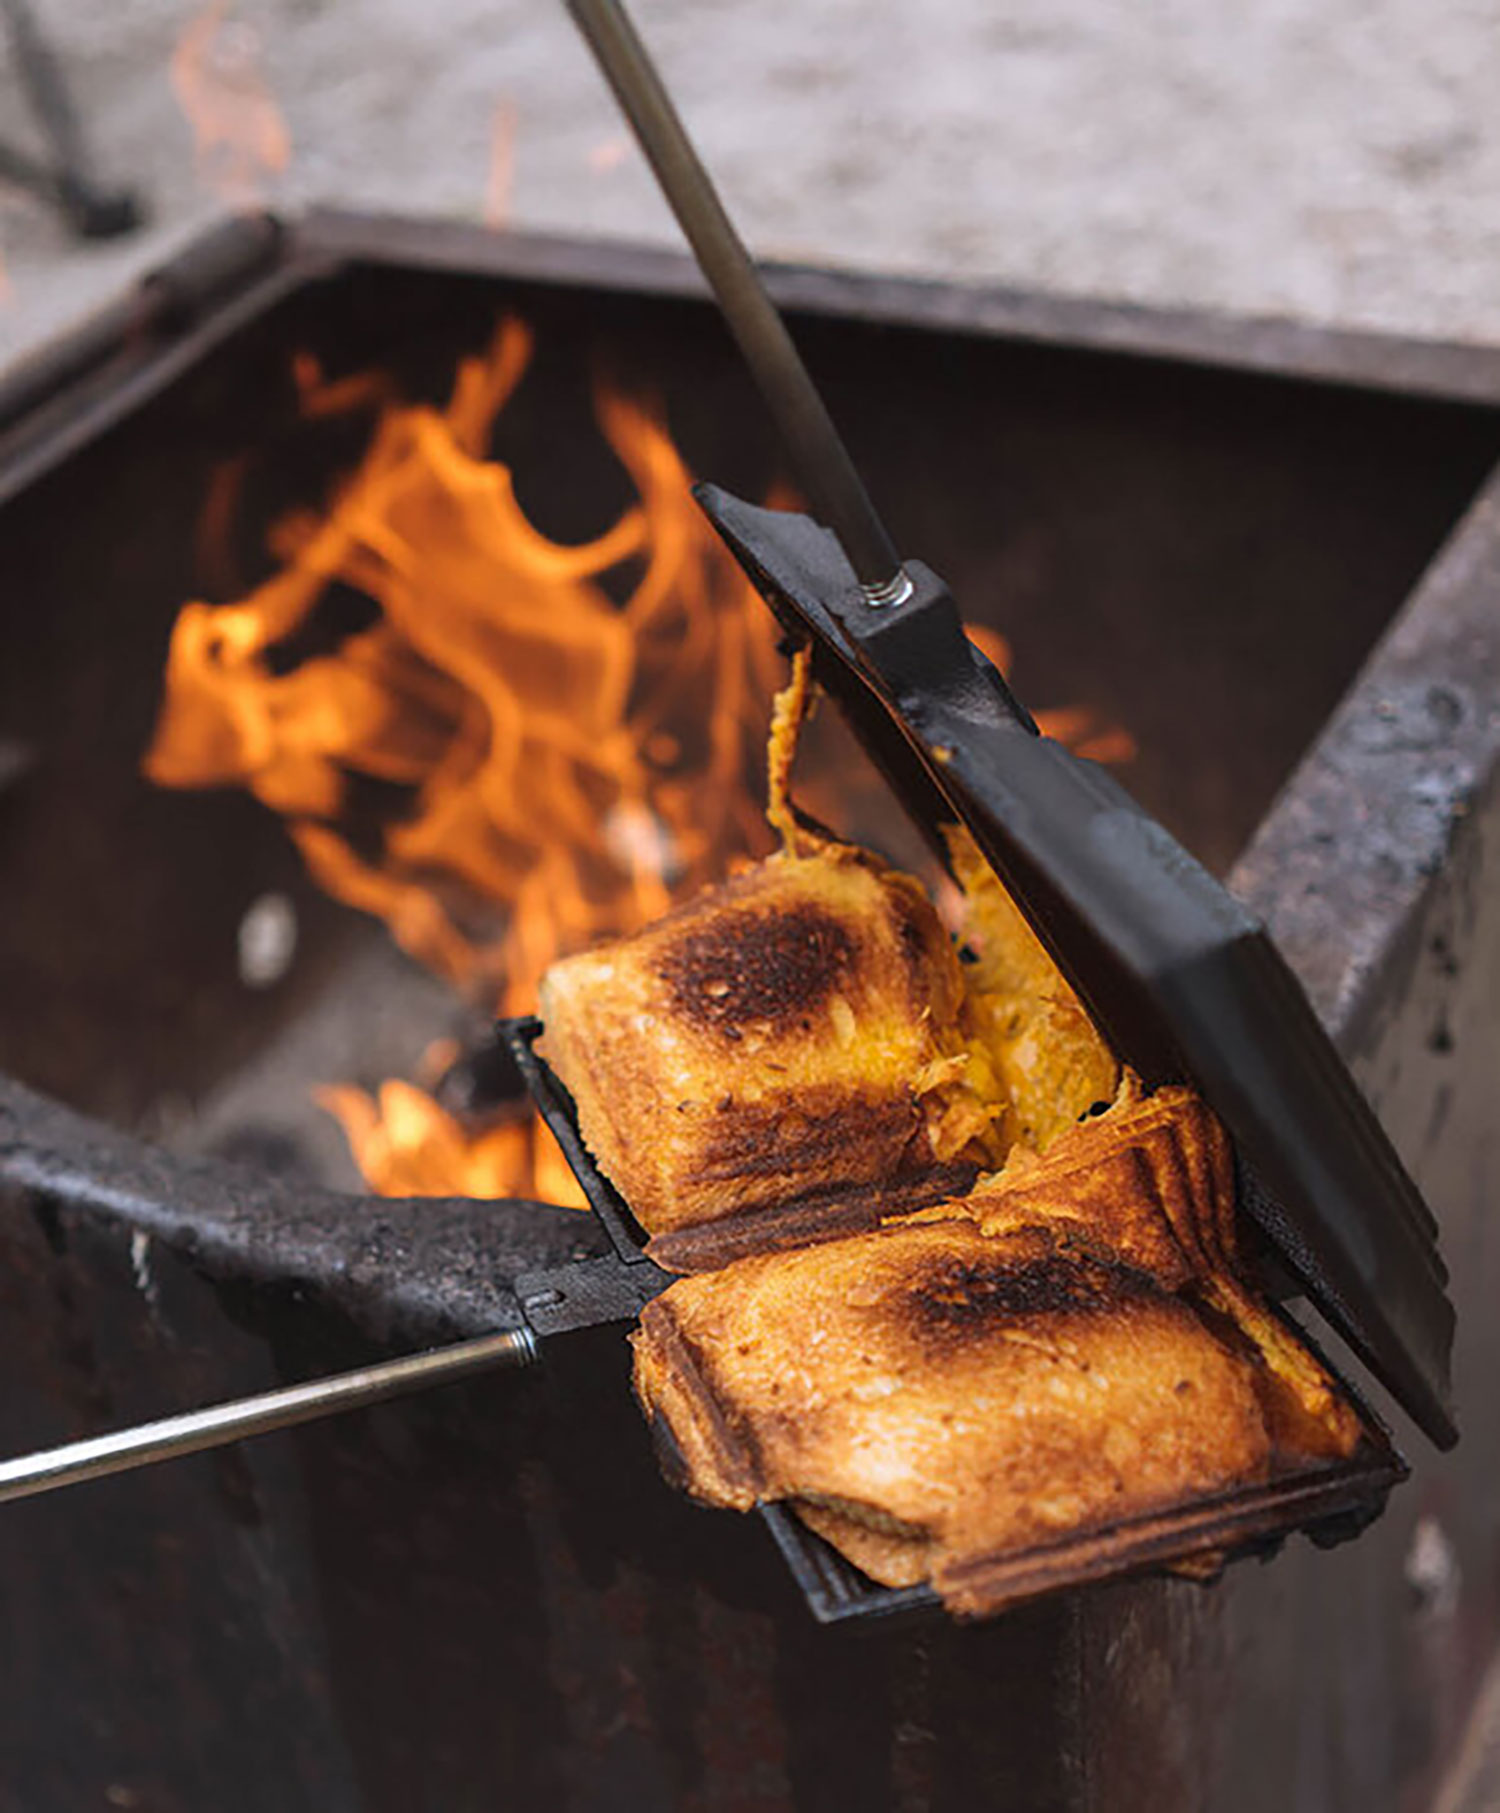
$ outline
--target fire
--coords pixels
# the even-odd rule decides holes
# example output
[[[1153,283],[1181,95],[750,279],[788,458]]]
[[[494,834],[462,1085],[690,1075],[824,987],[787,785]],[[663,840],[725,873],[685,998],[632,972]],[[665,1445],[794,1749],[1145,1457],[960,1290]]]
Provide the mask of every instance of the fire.
[[[261,200],[265,182],[285,171],[291,158],[291,136],[262,69],[259,40],[252,28],[230,18],[228,0],[216,0],[191,19],[179,37],[170,62],[170,79],[176,98],[193,131],[200,178],[204,186],[232,206],[250,206]]]
[[[1134,738],[1124,727],[1107,720],[1092,707],[1071,706],[1038,711],[1033,714],[1040,732],[1065,744],[1082,757],[1105,764],[1121,764],[1134,760],[1139,750]],[[994,664],[1006,679],[1010,678],[1013,661],[1010,645],[1003,635],[989,626],[965,624],[968,636]]]
[[[504,321],[486,355],[462,362],[447,408],[386,402],[366,456],[322,520],[284,520],[272,539],[288,564],[245,599],[186,605],[173,628],[160,717],[144,770],[166,787],[245,786],[283,816],[313,875],[334,896],[383,918],[402,947],[498,1013],[528,1011],[541,973],[556,956],[607,934],[629,934],[769,839],[753,793],[777,666],[774,622],[720,548],[690,498],[689,473],[651,410],[609,387],[596,397],[600,428],[633,481],[639,499],[594,541],[568,547],[541,536],[519,507],[510,471],[483,455],[494,420],[525,373],[532,345],[526,327]],[[561,1193],[552,1153],[532,1125],[503,1125],[473,1139],[415,1085],[390,1082],[372,1099],[346,1085],[327,1094],[377,1188],[482,1194]],[[299,372],[307,414],[363,405],[382,394],[371,380],[328,385],[307,365]],[[312,636],[333,585],[368,598],[371,618],[325,647]],[[370,781],[401,803],[372,824],[360,806]]]
[[[558,1146],[534,1123],[515,1119],[475,1133],[451,1116],[418,1085],[399,1079],[387,1079],[373,1096],[350,1084],[325,1086],[317,1095],[320,1104],[339,1119],[363,1174],[381,1194],[396,1196],[460,1196],[495,1198],[524,1194],[566,1206],[585,1206],[578,1185]]]
[[[594,398],[598,426],[632,481],[637,499],[595,539],[569,547],[543,536],[518,504],[511,470],[485,455],[494,423],[526,373],[533,346],[528,328],[505,319],[484,354],[461,361],[446,408],[402,401],[379,373],[328,381],[307,356],[294,365],[302,414],[309,419],[373,410],[377,421],[366,454],[321,516],[294,514],[271,531],[281,570],[232,603],[189,602],[175,622],[147,776],[167,787],[244,786],[283,817],[313,876],[333,896],[383,919],[399,944],[489,1013],[531,1012],[540,975],[555,958],[605,936],[628,935],[771,840],[758,800],[769,708],[780,670],[774,621],[693,505],[688,472],[653,409],[607,385]],[[387,1194],[525,1195],[577,1203],[578,1188],[545,1128],[504,1103],[488,1126],[463,1123],[417,1082],[388,1078],[371,1094],[349,1082],[320,1090],[371,1186]],[[1130,739],[1081,709],[1052,714],[1043,726],[1104,760],[1130,754]],[[222,540],[245,474],[243,458],[214,475],[204,516],[204,553]],[[978,628],[974,637],[1005,672],[1011,651],[995,632]]]

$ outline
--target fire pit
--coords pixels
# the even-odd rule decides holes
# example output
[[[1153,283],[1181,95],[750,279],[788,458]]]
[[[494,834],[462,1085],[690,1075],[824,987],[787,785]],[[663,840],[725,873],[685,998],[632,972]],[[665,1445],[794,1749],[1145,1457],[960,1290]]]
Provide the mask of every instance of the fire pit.
[[[685,267],[668,257],[331,217],[228,227],[0,395],[0,528],[14,659],[0,676],[0,835],[9,859],[0,951],[0,1152],[11,1378],[2,1436],[9,1450],[516,1317],[507,1280],[597,1239],[581,1216],[528,1202],[400,1201],[329,1192],[348,1164],[332,1126],[304,1105],[309,1084],[407,1067],[456,1009],[370,922],[315,889],[277,819],[241,794],[164,792],[143,779],[172,624],[187,598],[235,599],[268,574],[267,528],[324,501],[370,427],[299,407],[298,370],[325,388],[373,371],[404,397],[437,399],[506,314],[526,322],[535,353],[494,432],[530,521],[555,542],[600,535],[632,496],[597,426],[593,381],[658,393],[687,466],[757,496],[779,477],[744,378]],[[6,1580],[14,1662],[4,1745],[22,1804],[407,1806],[481,1803],[960,1806],[1012,1796],[1024,1806],[1391,1806],[1430,1783],[1452,1746],[1495,1628],[1484,1493],[1496,1460],[1477,1414],[1455,1459],[1425,1465],[1372,1537],[1330,1559],[1305,1550],[1205,1595],[1182,1585],[1121,1586],[968,1631],[895,1632],[854,1646],[808,1625],[760,1533],[686,1509],[660,1483],[628,1397],[618,1331],[563,1349],[545,1377],[472,1386],[9,1515]],[[1235,871],[1341,1035],[1439,1213],[1460,1302],[1459,1401],[1488,1362],[1478,1214],[1487,1188],[1484,1082],[1499,1023],[1483,845],[1496,741],[1495,521],[1481,488],[1500,448],[1500,361],[1479,355],[798,271],[775,285],[901,543],[938,561],[972,617],[1010,639],[1025,696],[1128,731],[1140,751],[1123,778],[1206,861]],[[242,956],[247,910],[271,895],[296,922],[296,955],[270,986]]]

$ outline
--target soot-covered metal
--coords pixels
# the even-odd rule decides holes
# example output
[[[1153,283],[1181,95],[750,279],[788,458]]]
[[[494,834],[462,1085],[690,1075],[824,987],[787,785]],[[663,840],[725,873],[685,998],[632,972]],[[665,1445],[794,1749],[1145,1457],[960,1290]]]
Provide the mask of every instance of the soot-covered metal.
[[[1396,1807],[1422,1795],[1452,1755],[1496,1630],[1491,1516],[1500,1440],[1476,1418],[1453,1458],[1422,1463],[1379,1527],[1331,1557],[1294,1544],[1272,1570],[1241,1569],[1212,1593],[1154,1581],[1058,1599],[979,1631],[891,1627],[861,1643],[813,1626],[760,1530],[683,1504],[662,1484],[628,1392],[618,1331],[560,1343],[542,1375],[470,1386],[9,1512],[0,1576],[12,1661],[0,1743],[20,1806],[440,1808],[499,1800],[578,1806]],[[0,1063],[0,1194],[8,1452],[515,1318],[514,1278],[606,1250],[595,1223],[542,1205],[392,1202],[318,1189],[288,1152],[280,1172],[158,1150],[121,1129],[175,1127],[158,1105],[233,1073],[299,1025],[368,934],[304,883],[277,827],[242,800],[153,796],[135,774],[156,701],[167,624],[195,583],[194,535],[207,465],[275,431],[290,354],[310,346],[334,372],[382,363],[430,386],[506,307],[532,320],[543,362],[508,431],[537,449],[554,533],[585,533],[619,476],[580,457],[559,413],[597,352],[660,387],[692,466],[758,496],[774,465],[731,354],[689,272],[670,258],[332,217],[284,231],[251,221],[206,244],[0,396],[0,550],[7,574],[0,730],[26,754],[0,801]],[[938,562],[960,598],[1014,638],[1027,699],[1084,697],[1128,722],[1145,753],[1129,783],[1195,852],[1223,870],[1254,831],[1234,880],[1293,962],[1438,1214],[1459,1297],[1458,1408],[1500,1360],[1486,1304],[1500,1285],[1482,1217],[1495,1183],[1487,1081],[1500,1054],[1496,764],[1500,749],[1500,506],[1484,481],[1500,450],[1500,361],[1481,353],[792,271],[776,287],[901,543]],[[226,958],[248,898],[270,886],[296,900],[304,938],[285,987],[249,996]],[[328,467],[289,448],[273,507]],[[1415,1541],[1452,1558],[1441,1590],[1406,1563]]]

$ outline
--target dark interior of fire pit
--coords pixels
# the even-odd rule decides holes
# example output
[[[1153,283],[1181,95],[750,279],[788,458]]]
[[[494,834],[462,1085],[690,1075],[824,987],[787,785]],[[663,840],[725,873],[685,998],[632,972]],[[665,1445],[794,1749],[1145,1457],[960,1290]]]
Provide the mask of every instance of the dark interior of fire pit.
[[[390,948],[381,928],[318,894],[272,814],[238,793],[165,793],[140,779],[173,618],[185,598],[229,599],[270,568],[264,530],[290,504],[316,505],[358,453],[367,424],[299,422],[292,355],[311,351],[330,375],[382,367],[411,395],[444,396],[457,354],[483,345],[502,311],[518,312],[536,332],[536,356],[494,439],[537,526],[565,541],[601,531],[631,497],[627,480],[597,430],[590,389],[602,372],[659,398],[692,469],[754,498],[778,475],[772,436],[721,326],[701,301],[363,264],[306,285],[0,512],[5,657],[0,680],[0,1069],[115,1121],[174,1138],[235,1077],[250,1108],[182,1138],[233,1148],[285,1052],[296,1075],[330,1076],[351,1049],[371,1077],[402,1069],[455,1007]],[[1129,727],[1142,752],[1121,776],[1201,857],[1225,869],[1500,451],[1500,417],[1480,408],[983,335],[805,315],[795,329],[901,546],[942,571],[970,619],[1002,628],[1016,650],[1015,685],[1033,708],[1081,703]],[[294,900],[301,932],[295,963],[274,988],[247,988],[235,964],[237,930],[251,901],[272,889]],[[236,461],[241,471],[233,537],[223,546],[202,530],[211,484]],[[293,1156],[329,1173],[338,1136],[322,1154]]]

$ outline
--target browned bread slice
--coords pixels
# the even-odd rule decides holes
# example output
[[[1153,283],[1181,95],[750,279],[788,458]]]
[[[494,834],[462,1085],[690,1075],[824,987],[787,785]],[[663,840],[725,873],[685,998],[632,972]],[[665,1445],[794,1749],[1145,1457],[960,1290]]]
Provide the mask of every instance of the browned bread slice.
[[[1262,1402],[1256,1355],[1147,1273],[1055,1228],[1029,1227],[989,1236],[968,1220],[901,1225],[811,1248],[745,1259],[718,1273],[681,1279],[647,1307],[635,1338],[637,1395],[677,1453],[687,1489],[708,1503],[745,1509],[760,1500],[790,1500],[808,1522],[875,1579],[895,1586],[930,1579],[958,1611],[989,1610],[972,1586],[982,1562],[1267,1480],[1279,1456]]]
[[[879,1217],[883,1192],[893,1206],[943,1194],[972,1177],[990,1122],[1002,1112],[963,1090],[970,1061],[957,1028],[964,997],[960,965],[935,911],[917,882],[856,848],[830,844],[806,854],[774,856],[634,936],[559,962],[545,975],[539,1003],[546,1030],[538,1048],[574,1096],[583,1139],[645,1228],[657,1234],[857,1189],[866,1221]]]
[[[1043,1156],[1015,1147],[1002,1171],[980,1179],[968,1193],[922,1212],[927,1217],[963,1216],[992,1236],[1039,1224],[1106,1246],[1115,1256],[1152,1273],[1167,1289],[1190,1289],[1198,1303],[1233,1322],[1244,1339],[1258,1349],[1267,1374],[1264,1395],[1280,1439],[1310,1453],[1348,1454],[1359,1438],[1360,1424],[1354,1411],[1293,1329],[1272,1310],[1248,1281],[1237,1246],[1237,1213],[1232,1149],[1222,1125],[1196,1092],[1178,1084],[1147,1094],[1128,1072],[1110,1109],[1057,1135]]]
[[[1129,1526],[1158,1562],[1217,1563],[1224,1526],[1192,1506],[1350,1461],[1366,1436],[1360,1415],[1313,1355],[1243,1277],[1234,1247],[1234,1178],[1229,1144],[1218,1121],[1191,1090],[1170,1086],[1147,1096],[1128,1074],[1112,1107],[1056,1138],[1044,1156],[1022,1152],[963,1196],[890,1221],[880,1232],[743,1260],[715,1274],[678,1281],[646,1310],[636,1341],[636,1390],[696,1496],[738,1508],[780,1498],[873,1578],[894,1586],[931,1579],[954,1610],[993,1610],[1017,1579],[1015,1558],[1088,1537],[1107,1549],[1113,1529]]]

